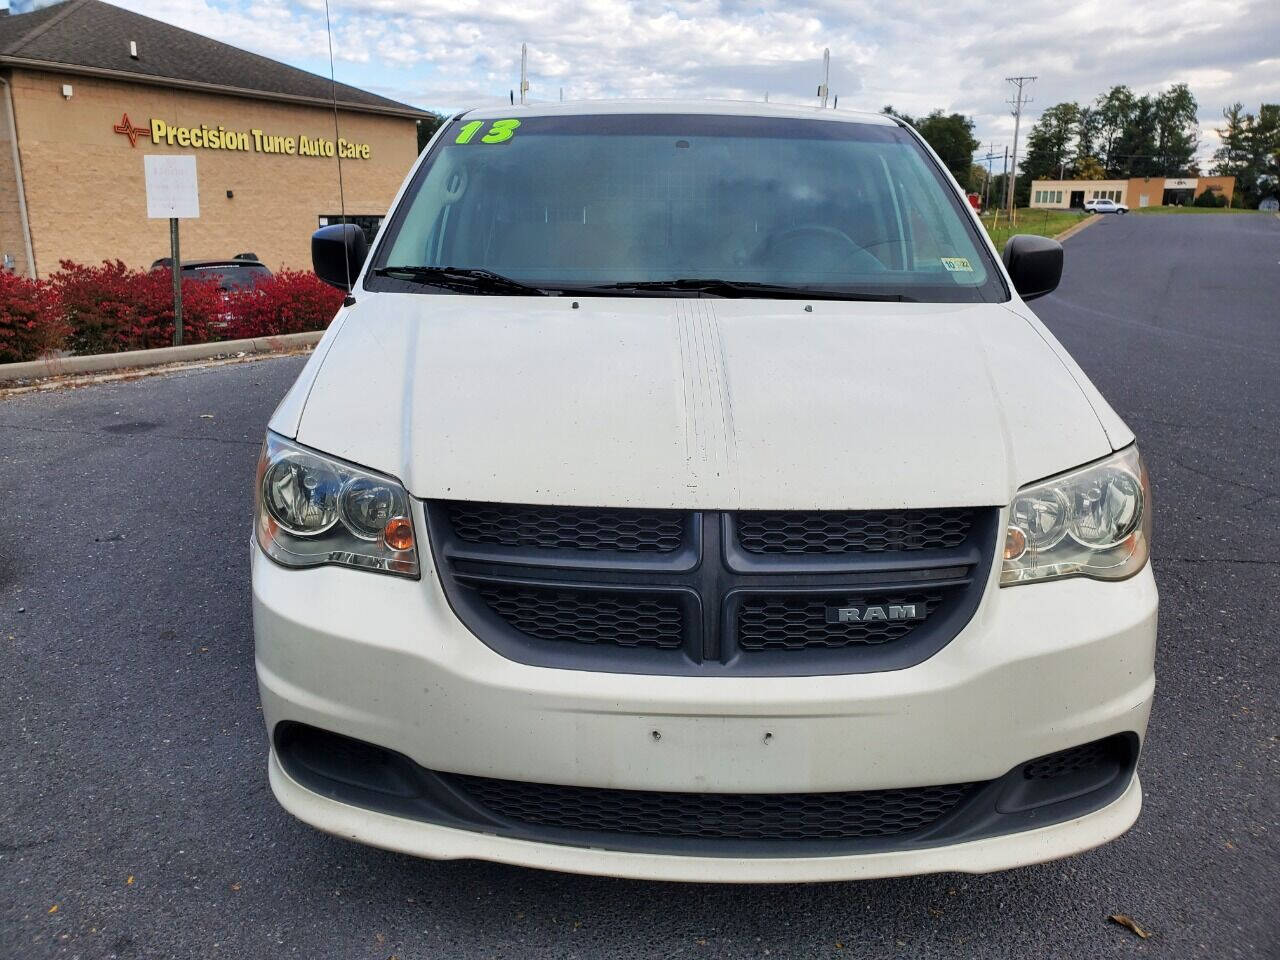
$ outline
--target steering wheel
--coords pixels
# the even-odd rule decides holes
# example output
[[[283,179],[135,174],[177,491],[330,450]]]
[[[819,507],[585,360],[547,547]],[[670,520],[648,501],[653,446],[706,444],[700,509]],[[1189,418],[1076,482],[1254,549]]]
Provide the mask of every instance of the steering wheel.
[[[785,244],[794,238],[806,234],[814,234],[836,238],[841,241],[854,251],[860,249],[859,245],[845,233],[837,228],[831,226],[818,224],[808,224],[789,228],[773,235],[769,239],[769,246]]]
[[[775,262],[770,265],[791,269],[814,269],[841,272],[851,270],[859,272],[881,272],[885,267],[874,255],[867,252],[845,232],[832,226],[817,224],[805,224],[780,231],[770,236],[765,242],[762,260]],[[822,241],[838,241],[838,243],[795,243],[798,239],[807,236]]]

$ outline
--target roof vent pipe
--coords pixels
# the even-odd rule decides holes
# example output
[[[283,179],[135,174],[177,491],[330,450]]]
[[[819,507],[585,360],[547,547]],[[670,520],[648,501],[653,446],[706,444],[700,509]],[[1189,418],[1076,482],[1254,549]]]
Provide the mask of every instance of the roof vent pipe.
[[[136,41],[131,40],[129,43],[129,54],[132,59],[138,59],[138,50]]]

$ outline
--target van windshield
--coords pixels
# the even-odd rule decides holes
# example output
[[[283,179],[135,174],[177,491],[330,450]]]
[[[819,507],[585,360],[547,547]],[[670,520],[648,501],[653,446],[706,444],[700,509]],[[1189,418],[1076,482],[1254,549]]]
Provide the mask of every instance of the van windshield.
[[[671,290],[720,296],[827,296],[839,299],[896,299],[931,302],[1006,301],[1007,293],[957,193],[908,131],[895,126],[841,121],[729,116],[611,114],[453,121],[444,131],[394,214],[365,283],[370,289],[435,292],[448,289],[500,294],[568,292],[652,296]],[[487,283],[458,287],[460,274],[484,277]]]

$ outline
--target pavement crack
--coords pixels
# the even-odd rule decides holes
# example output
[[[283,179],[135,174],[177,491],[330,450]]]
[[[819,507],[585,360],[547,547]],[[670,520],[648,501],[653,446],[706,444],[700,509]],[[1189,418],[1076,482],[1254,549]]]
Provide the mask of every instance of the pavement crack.
[[[1251,501],[1251,505],[1265,499],[1280,495],[1274,491],[1262,488],[1211,473],[1191,466],[1176,457],[1164,456],[1162,461],[1174,464],[1191,473],[1214,482],[1221,483],[1247,490],[1258,495],[1259,500]]]
[[[1207,335],[1165,326],[1133,317],[1121,316],[1103,311],[1090,306],[1059,297],[1053,302],[1079,314],[1090,314],[1116,324],[1140,329],[1149,333],[1172,339],[1195,342],[1218,351],[1244,354],[1253,359],[1265,359],[1280,360],[1280,353],[1260,347],[1255,344],[1237,344]]]
[[[1159,556],[1155,562],[1156,566],[1172,563],[1195,564],[1210,564],[1219,563],[1252,566],[1280,566],[1280,559],[1261,559],[1208,557],[1192,558]]]
[[[7,423],[0,423],[0,429],[7,429],[54,434],[64,434],[91,437],[111,436],[119,438],[123,435],[102,429],[88,430],[72,428],[57,428]],[[260,440],[230,438],[211,436],[173,435],[158,433],[138,434],[149,441],[157,439],[197,442],[206,442],[252,446],[256,447],[262,444]]]
[[[66,838],[59,835],[44,837],[22,842],[0,844],[0,854],[12,854],[21,852],[44,845],[62,842]]]

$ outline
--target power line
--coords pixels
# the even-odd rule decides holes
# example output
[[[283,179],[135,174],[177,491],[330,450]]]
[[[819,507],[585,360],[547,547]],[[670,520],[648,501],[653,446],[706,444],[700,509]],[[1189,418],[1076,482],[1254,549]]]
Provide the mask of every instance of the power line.
[[[1020,126],[1020,118],[1023,106],[1028,103],[1032,102],[1031,98],[1025,95],[1025,88],[1036,80],[1036,76],[1005,77],[1007,82],[1013,84],[1016,90],[1015,97],[1007,101],[1014,108],[1015,126],[1010,174],[1006,184],[1008,213],[1012,220],[1014,203],[1014,187],[1016,183],[1017,169],[1018,142]]]

